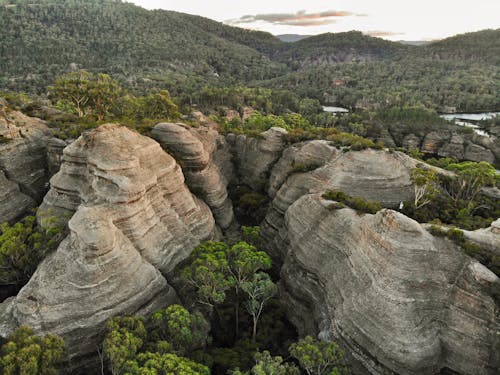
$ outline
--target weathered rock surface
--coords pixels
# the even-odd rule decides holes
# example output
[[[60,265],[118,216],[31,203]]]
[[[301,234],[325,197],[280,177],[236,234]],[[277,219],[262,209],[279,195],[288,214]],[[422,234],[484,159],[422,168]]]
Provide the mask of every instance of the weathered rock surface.
[[[230,226],[234,219],[232,204],[228,196],[227,189],[228,181],[223,172],[220,171],[218,166],[214,159],[214,155],[219,145],[224,142],[223,138],[215,131],[205,127],[191,128],[183,124],[161,123],[155,126],[152,132],[153,137],[161,144],[163,148],[171,153],[181,165],[187,183],[191,191],[196,194],[208,204],[214,215],[217,223],[222,229],[226,229]]]
[[[437,132],[430,132],[425,136],[421,147],[421,151],[426,153],[437,154],[442,146],[449,140],[449,135]]]
[[[380,135],[377,140],[383,141],[387,147],[401,146],[410,149],[420,149],[422,152],[443,157],[452,157],[459,160],[486,161],[496,165],[500,165],[500,143],[497,136],[494,133],[487,136],[471,132],[462,131],[457,125],[442,125],[435,127],[422,125],[418,130],[403,124],[389,126],[387,129],[382,129]]]
[[[285,146],[284,136],[287,134],[287,130],[280,128],[272,128],[262,133],[257,138],[241,135],[229,134],[226,138],[231,148],[231,152],[235,160],[239,182],[246,185],[256,191],[263,190],[267,183],[269,173],[273,165],[278,161]]]
[[[1,105],[0,112],[0,168],[1,174],[0,183],[4,189],[0,192],[0,222],[14,220],[41,201],[47,189],[47,184],[49,177],[46,158],[46,144],[50,134],[44,122],[38,119],[29,117],[19,112],[9,111]]]
[[[478,244],[485,249],[489,250],[493,256],[500,258],[500,218],[491,224],[489,228],[484,228],[473,231],[464,231],[465,237],[469,240],[474,242]]]
[[[450,141],[440,148],[437,153],[439,157],[453,157],[459,160],[463,160],[465,156],[464,141],[463,137],[457,134],[453,134]]]
[[[331,202],[323,200],[319,194],[303,195],[286,210],[282,247],[283,260],[281,292],[290,317],[302,333],[318,334],[324,339],[334,339],[343,343],[352,354],[356,373],[389,374],[435,374],[445,367],[463,374],[496,374],[499,358],[497,350],[499,325],[498,307],[490,294],[492,285],[499,282],[497,276],[480,264],[468,257],[449,240],[432,236],[416,222],[394,211],[384,209],[375,215],[360,215],[348,208],[337,210],[330,209]]]
[[[5,336],[18,326],[25,325],[32,327],[38,334],[54,333],[64,338],[70,362],[65,369],[68,374],[82,365],[80,357],[95,354],[102,339],[106,321],[111,317],[119,315],[148,314],[168,304],[176,301],[176,294],[158,270],[143,259],[131,240],[113,223],[112,216],[101,207],[81,207],[69,222],[71,233],[61,244],[56,252],[47,258],[38,269],[29,282],[17,296],[0,305],[0,335]],[[83,366],[88,366],[93,363],[87,363]]]
[[[413,134],[409,134],[403,139],[402,146],[409,150],[418,149],[420,149],[421,142],[421,138]]]
[[[53,254],[43,261],[32,278],[16,297],[2,304],[0,310],[0,335],[5,336],[16,326],[24,324],[34,327],[36,332],[55,332],[63,337],[75,366],[83,356],[94,354],[101,337],[105,321],[114,315],[147,313],[176,300],[176,294],[164,278],[180,262],[185,259],[200,241],[211,238],[215,225],[211,212],[205,204],[190,193],[185,184],[181,169],[172,157],[163,151],[157,142],[118,125],[104,125],[93,131],[85,134],[64,149],[61,169],[51,180],[51,188],[38,212],[39,218],[55,215],[63,222],[67,222],[71,233]]]
[[[0,224],[7,221],[10,222],[14,221],[20,217],[31,208],[36,208],[36,202],[30,197],[20,191],[19,185],[12,181],[8,180],[5,176],[4,172],[0,170]]]
[[[69,143],[63,140],[56,138],[50,138],[47,143],[47,164],[49,175],[52,176],[58,172],[60,168],[62,162],[63,150]]]
[[[270,178],[269,195],[273,200],[269,211],[263,224],[263,235],[269,245],[269,250],[274,257],[279,257],[280,245],[282,241],[283,221],[284,214],[291,205],[302,196],[306,194],[324,192],[328,190],[340,190],[352,196],[380,202],[386,207],[397,207],[400,203],[413,197],[413,187],[410,177],[411,170],[416,166],[417,162],[403,153],[371,150],[343,152],[330,145],[325,141],[312,141],[288,147],[284,152],[283,156],[273,167]],[[316,167],[311,171],[293,173],[296,165]]]
[[[478,162],[482,161],[486,161],[492,164],[495,163],[495,156],[491,150],[489,150],[482,146],[470,142],[465,146],[465,151],[464,158],[467,160]]]

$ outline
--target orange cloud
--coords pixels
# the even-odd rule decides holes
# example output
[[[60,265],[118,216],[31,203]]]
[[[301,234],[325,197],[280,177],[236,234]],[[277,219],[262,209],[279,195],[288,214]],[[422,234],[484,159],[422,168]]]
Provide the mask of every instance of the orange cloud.
[[[308,13],[303,10],[295,13],[257,14],[259,15],[246,15],[240,18],[226,21],[227,23],[235,25],[257,22],[260,21],[279,25],[302,26],[314,26],[331,24],[336,22],[336,18],[352,16],[363,16],[361,15],[357,15],[347,11],[337,11],[331,10],[314,13]]]

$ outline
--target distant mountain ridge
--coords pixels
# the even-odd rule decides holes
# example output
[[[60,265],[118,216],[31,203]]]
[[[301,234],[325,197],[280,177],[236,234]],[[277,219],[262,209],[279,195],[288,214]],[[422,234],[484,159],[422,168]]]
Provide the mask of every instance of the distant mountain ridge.
[[[471,92],[488,92],[488,103],[492,102],[500,84],[497,72],[500,64],[500,29],[483,31],[456,36],[422,46],[409,45],[368,36],[358,31],[322,34],[308,37],[292,35],[277,37],[265,32],[248,30],[227,25],[203,17],[163,10],[147,10],[136,5],[114,0],[0,0],[0,89],[44,93],[56,76],[73,69],[86,69],[91,71],[109,73],[133,90],[144,91],[153,88],[167,88],[172,91],[188,91],[208,85],[224,86],[237,85],[267,86],[292,89],[325,101],[345,104],[338,91],[356,90],[359,85],[378,75],[381,81],[372,86],[370,96],[375,94],[374,88],[389,79],[408,81],[408,90],[419,86],[420,75],[429,76],[434,71],[423,67],[442,62],[438,70],[444,74],[448,71],[469,69],[470,64],[476,64],[476,82],[494,81],[493,86],[470,87]],[[388,70],[385,76],[377,73],[384,70],[393,64],[403,75],[400,79]],[[404,67],[416,65],[420,73],[406,77]],[[349,64],[362,64],[352,72]]]

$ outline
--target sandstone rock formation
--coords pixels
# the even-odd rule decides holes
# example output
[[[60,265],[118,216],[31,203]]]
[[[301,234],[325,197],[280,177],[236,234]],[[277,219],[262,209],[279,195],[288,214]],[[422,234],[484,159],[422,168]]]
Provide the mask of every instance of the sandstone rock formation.
[[[224,140],[217,132],[206,127],[192,128],[182,124],[160,123],[154,127],[151,135],[161,144],[163,148],[171,153],[181,165],[187,183],[191,191],[196,194],[207,203],[212,210],[217,223],[222,229],[226,229],[230,226],[234,219],[232,204],[228,196],[227,187],[228,181],[224,173],[220,171],[214,156],[218,146],[224,147]],[[225,155],[229,156],[226,149]]]
[[[493,256],[500,258],[500,218],[499,218],[491,224],[489,228],[484,228],[473,231],[464,231],[465,237],[469,240],[474,242],[478,244],[485,249],[489,250]]]
[[[269,245],[269,250],[275,258],[279,256],[284,214],[291,205],[302,196],[306,194],[323,192],[329,190],[339,190],[353,196],[380,202],[386,207],[397,207],[401,202],[412,199],[413,193],[413,186],[410,179],[411,170],[416,166],[417,162],[403,153],[371,150],[355,151],[344,152],[332,146],[326,141],[310,141],[289,147],[284,151],[283,156],[273,167],[269,181],[269,195],[273,200],[269,211],[263,224],[263,235]],[[301,169],[306,167],[306,172],[294,172],[298,165]]]
[[[380,134],[377,140],[383,142],[388,147],[395,147],[399,146],[411,149],[418,149],[425,153],[442,157],[452,157],[459,160],[482,161],[487,161],[498,166],[500,163],[500,143],[497,135],[493,134],[485,135],[481,135],[474,132],[468,132],[455,125],[442,125],[435,127],[431,127],[422,125],[420,129],[415,129],[402,124],[398,124],[382,129]]]
[[[0,223],[7,221],[14,221],[30,209],[36,207],[36,202],[29,196],[21,192],[18,184],[6,178],[4,172],[0,170]]]
[[[497,369],[499,357],[497,352],[499,324],[498,309],[491,295],[491,286],[499,281],[496,275],[480,264],[468,257],[449,240],[432,236],[416,222],[394,211],[384,209],[375,215],[360,215],[348,208],[338,210],[329,208],[332,202],[323,200],[320,194],[306,194],[291,205],[286,212],[282,248],[283,260],[281,292],[290,317],[302,333],[318,334],[324,339],[334,339],[343,343],[352,355],[356,373],[388,374],[393,372],[401,374],[434,374],[445,368],[464,374],[494,374]]]
[[[0,185],[2,189],[0,193],[0,222],[14,220],[41,201],[47,189],[47,184],[49,176],[47,169],[46,154],[46,143],[51,134],[43,121],[26,116],[16,111],[9,111],[3,103],[0,107]]]
[[[110,124],[85,134],[65,148],[60,171],[51,179],[51,188],[38,211],[40,222],[44,225],[43,217],[55,215],[62,223],[67,222],[71,233],[53,254],[43,261],[32,278],[16,297],[5,302],[0,309],[0,335],[5,336],[17,325],[31,325],[37,333],[53,332],[64,337],[74,366],[86,355],[93,355],[101,339],[105,321],[114,315],[147,313],[176,300],[176,293],[167,283],[165,277],[200,241],[211,238],[214,232],[214,220],[207,206],[190,193],[185,184],[181,169],[172,157],[163,151],[158,143],[126,128]]]
[[[235,161],[239,182],[246,185],[256,191],[263,190],[266,186],[269,173],[273,165],[278,161],[285,146],[284,135],[288,134],[285,129],[279,128],[272,128],[260,134],[258,138],[255,138],[244,135],[229,134],[226,138],[231,147],[231,152]]]
[[[60,168],[62,162],[63,150],[68,144],[68,142],[62,140],[57,138],[50,138],[47,143],[47,166],[49,175],[52,176],[58,172]]]

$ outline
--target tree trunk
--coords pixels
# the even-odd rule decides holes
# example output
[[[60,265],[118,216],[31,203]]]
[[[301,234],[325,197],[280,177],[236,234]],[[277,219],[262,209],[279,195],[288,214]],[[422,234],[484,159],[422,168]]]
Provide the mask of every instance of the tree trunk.
[[[256,342],[256,338],[257,324],[257,319],[254,315],[253,320],[253,336],[252,336],[254,344]]]
[[[235,342],[237,341],[239,334],[239,295],[238,290],[236,290],[236,294],[235,311]]]

